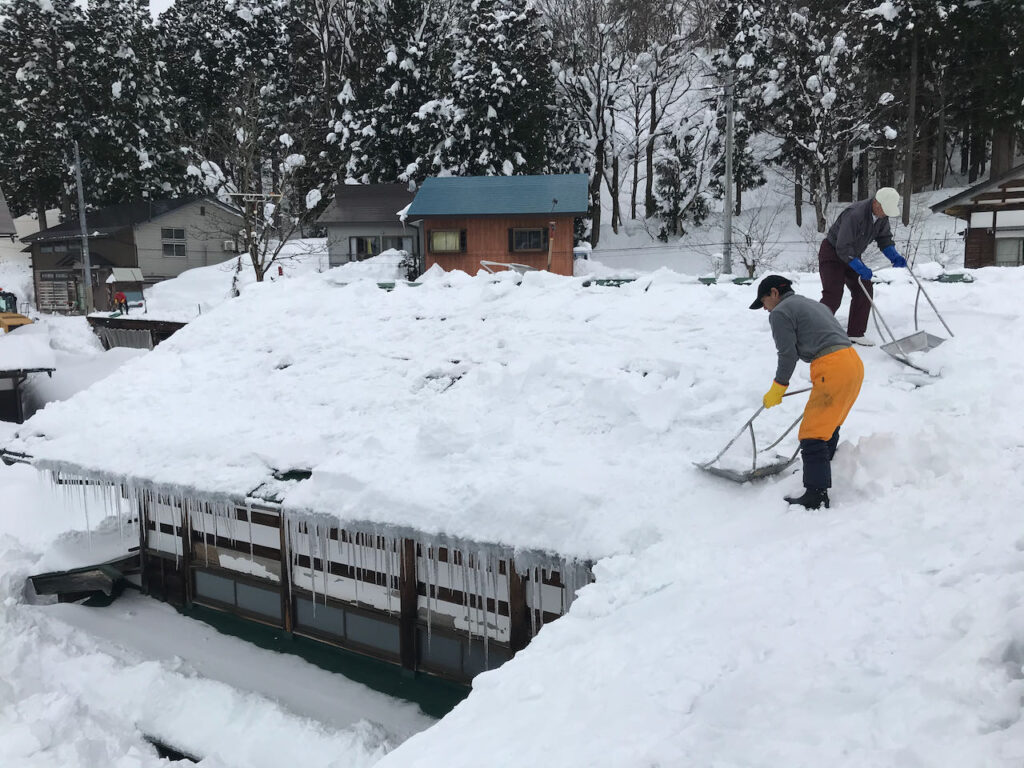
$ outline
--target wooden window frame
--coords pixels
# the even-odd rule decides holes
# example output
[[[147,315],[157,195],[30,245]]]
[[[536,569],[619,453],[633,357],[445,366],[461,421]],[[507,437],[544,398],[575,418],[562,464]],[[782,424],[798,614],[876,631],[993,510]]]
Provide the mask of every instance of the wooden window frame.
[[[431,253],[446,254],[465,253],[466,230],[450,229],[435,229],[428,232],[428,246]],[[435,247],[434,237],[439,234],[455,235],[457,239],[457,247],[453,249],[439,249]]]
[[[546,228],[542,227],[524,227],[522,228],[513,228],[512,233],[512,252],[517,253],[521,252],[538,253],[546,250],[545,239]],[[529,247],[519,247],[516,241],[518,237],[521,233],[534,233],[538,233],[539,239],[539,244],[537,248]]]

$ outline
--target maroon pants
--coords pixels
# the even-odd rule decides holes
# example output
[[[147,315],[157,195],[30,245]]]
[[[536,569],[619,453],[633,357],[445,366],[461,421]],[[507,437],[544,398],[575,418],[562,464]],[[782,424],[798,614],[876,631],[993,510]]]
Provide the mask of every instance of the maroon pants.
[[[844,285],[851,291],[851,301],[846,334],[851,337],[863,337],[866,330],[871,307],[870,302],[862,290],[861,285],[867,289],[868,295],[873,296],[872,284],[868,281],[862,281],[856,272],[839,258],[830,242],[825,238],[819,249],[819,272],[822,285],[822,296],[820,303],[825,305],[835,314],[842,302]]]

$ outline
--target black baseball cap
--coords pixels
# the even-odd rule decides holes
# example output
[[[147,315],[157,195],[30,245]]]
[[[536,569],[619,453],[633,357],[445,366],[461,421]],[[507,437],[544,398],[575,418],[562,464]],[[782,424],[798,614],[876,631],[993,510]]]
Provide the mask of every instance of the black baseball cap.
[[[763,297],[770,295],[772,288],[778,289],[781,294],[792,290],[792,281],[779,275],[768,275],[759,283],[757,291],[757,297],[749,308],[753,310],[762,309],[763,305],[762,301]]]

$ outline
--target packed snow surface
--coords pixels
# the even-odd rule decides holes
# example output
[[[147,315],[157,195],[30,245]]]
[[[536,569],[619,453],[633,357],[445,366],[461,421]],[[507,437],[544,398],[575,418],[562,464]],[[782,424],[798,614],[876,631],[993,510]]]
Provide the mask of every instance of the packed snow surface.
[[[831,509],[811,513],[784,505],[781,495],[800,489],[799,471],[742,486],[701,472],[692,463],[712,457],[757,408],[776,367],[766,312],[749,310],[752,286],[711,285],[662,270],[617,288],[543,274],[480,276],[429,273],[421,286],[382,291],[373,280],[349,282],[330,272],[250,288],[195,320],[168,341],[81,394],[42,410],[7,444],[47,463],[212,492],[244,494],[277,470],[306,467],[314,473],[286,499],[286,506],[590,558],[597,581],[582,589],[568,616],[545,626],[529,647],[501,669],[476,677],[472,695],[445,718],[384,756],[379,766],[844,766],[1012,766],[1024,762],[1024,535],[1020,520],[1024,419],[1012,396],[1024,375],[1024,355],[1007,338],[1023,320],[1024,269],[978,269],[973,283],[924,285],[956,335],[906,367],[876,348],[860,348],[867,376],[835,459]],[[14,540],[2,571],[9,592],[2,632],[22,666],[4,662],[5,700],[16,702],[0,718],[0,755],[43,755],[60,745],[63,766],[94,765],[88,749],[107,749],[145,765],[130,719],[187,734],[186,710],[160,715],[147,709],[138,687],[208,685],[163,668],[127,666],[16,601],[16,586],[32,564]],[[214,717],[202,732],[262,746],[266,719],[303,750],[304,765],[362,765],[388,751],[377,738],[317,726],[260,708],[261,717]],[[912,332],[916,286],[904,270],[881,270],[876,299],[888,324],[899,337]],[[83,693],[60,694],[54,679],[81,671],[120,708],[101,717]],[[762,446],[793,421],[802,403],[798,395],[756,420]],[[117,413],[131,413],[131,439],[97,442]],[[792,273],[798,292],[818,298],[818,276]],[[919,317],[931,333],[948,336],[922,299]],[[791,387],[806,386],[807,366],[800,365]],[[335,760],[323,744],[345,738]],[[241,705],[227,693],[226,713]]]

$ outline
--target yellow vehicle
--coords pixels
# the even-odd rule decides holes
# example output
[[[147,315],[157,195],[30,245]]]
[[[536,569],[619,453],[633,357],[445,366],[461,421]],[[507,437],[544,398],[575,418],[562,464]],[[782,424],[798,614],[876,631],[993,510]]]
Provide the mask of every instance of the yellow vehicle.
[[[9,312],[0,312],[0,330],[6,333],[18,327],[33,323],[31,319],[21,314]]]
[[[0,287],[0,330],[5,333],[9,332],[15,328],[32,323],[31,319],[21,314],[17,313],[17,303],[16,296],[12,293],[4,290]]]

